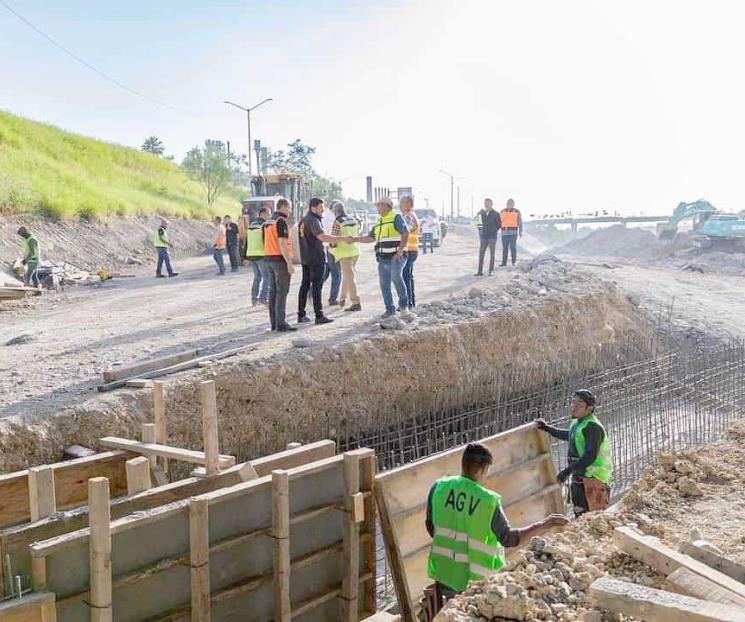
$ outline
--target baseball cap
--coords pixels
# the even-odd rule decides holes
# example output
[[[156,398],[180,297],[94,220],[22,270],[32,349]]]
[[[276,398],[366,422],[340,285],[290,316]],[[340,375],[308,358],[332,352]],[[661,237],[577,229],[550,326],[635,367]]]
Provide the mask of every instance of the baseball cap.
[[[577,398],[585,402],[589,406],[596,406],[596,399],[594,395],[590,390],[584,389],[580,389],[575,392],[574,395]]]
[[[392,210],[393,206],[394,208],[392,200],[388,197],[383,197],[376,201],[376,206],[379,205],[385,205],[391,208]]]

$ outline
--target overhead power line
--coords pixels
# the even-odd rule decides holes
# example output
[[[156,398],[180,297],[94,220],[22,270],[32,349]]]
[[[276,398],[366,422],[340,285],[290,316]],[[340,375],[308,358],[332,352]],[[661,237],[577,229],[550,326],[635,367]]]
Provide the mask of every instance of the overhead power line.
[[[97,68],[58,42],[19,13],[4,0],[0,0],[0,4],[27,26],[54,46],[78,62],[104,79],[122,89],[152,104],[178,112],[187,112],[183,110],[150,97],[141,92],[130,87],[103,71]]]

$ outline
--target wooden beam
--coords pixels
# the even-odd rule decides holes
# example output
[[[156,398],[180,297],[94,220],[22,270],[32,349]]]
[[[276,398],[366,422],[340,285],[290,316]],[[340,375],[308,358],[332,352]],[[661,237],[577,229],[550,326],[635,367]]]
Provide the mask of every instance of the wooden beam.
[[[291,622],[290,576],[291,568],[290,550],[289,487],[289,477],[287,471],[277,470],[272,473],[272,521],[273,555],[274,603],[274,622]]]
[[[156,425],[153,423],[143,423],[141,430],[141,442],[151,444],[157,444],[157,438]],[[157,456],[150,456],[149,461],[152,467],[157,466]]]
[[[717,622],[745,622],[745,613],[742,609],[689,597],[609,578],[601,578],[594,581],[589,590],[589,596],[595,606],[617,613],[621,613],[648,622]]]
[[[130,459],[125,463],[128,491],[128,495],[133,495],[151,488],[152,486],[150,475],[150,463],[148,458],[143,456]]]
[[[745,598],[738,596],[714,583],[708,579],[697,574],[685,567],[680,567],[667,577],[667,583],[671,586],[671,590],[679,593],[709,601],[741,607],[745,612]]]
[[[194,349],[176,353],[158,358],[139,362],[132,365],[119,367],[106,370],[102,374],[104,382],[112,382],[118,380],[127,379],[135,377],[139,374],[163,368],[194,359],[198,356],[198,350]]]
[[[48,466],[36,467],[29,469],[28,476],[30,517],[33,523],[56,512],[56,499],[55,494],[54,471],[52,467]]]
[[[679,547],[680,552],[724,574],[741,583],[745,583],[745,566],[729,559],[723,556],[698,546],[695,543],[685,542]]]
[[[667,576],[671,574],[680,567],[684,567],[697,574],[706,578],[723,588],[745,599],[745,586],[724,574],[694,559],[665,546],[658,538],[643,535],[632,528],[628,527],[618,527],[614,530],[613,541],[615,546],[620,550]]]
[[[360,457],[350,453],[345,453],[343,465],[344,485],[344,503],[345,513],[343,530],[342,577],[342,587],[340,595],[341,614],[340,621],[345,622],[356,622],[358,618],[359,572],[359,529],[354,515],[355,505],[354,496],[360,493]]]
[[[103,437],[99,442],[102,446],[111,448],[120,449],[147,456],[159,456],[190,463],[204,465],[206,461],[204,452],[173,447],[165,445],[137,442],[133,440],[116,437]],[[230,467],[235,465],[235,456],[220,455],[218,463],[221,468]]]
[[[89,517],[90,527],[89,550],[90,578],[90,598],[89,605],[91,622],[112,622],[113,618],[112,609],[112,579],[111,556],[111,541],[109,497],[109,481],[105,478],[91,478],[89,482]]]
[[[21,598],[15,598],[0,602],[0,619],[4,622],[56,622],[55,595],[49,592],[43,592],[39,593],[33,593]]]
[[[376,595],[377,574],[376,537],[376,509],[374,494],[376,463],[374,450],[369,450],[361,459],[361,477],[360,486],[365,497],[364,504],[363,546],[364,562],[364,569],[372,578],[372,583],[366,585],[364,592],[364,611],[371,614],[377,610]]]
[[[153,384],[153,413],[155,429],[155,444],[167,445],[167,433],[165,403],[165,384],[161,381],[155,381]],[[156,460],[159,467],[167,474],[169,469],[167,459],[159,456]]]
[[[203,441],[204,451],[206,458],[205,468],[208,476],[217,474],[219,470],[219,443],[218,430],[217,407],[215,385],[215,381],[205,381],[200,384],[201,396]]]
[[[190,500],[189,513],[190,538],[191,590],[191,622],[209,622],[211,618],[210,609],[209,522],[209,505],[208,500],[194,497]]]

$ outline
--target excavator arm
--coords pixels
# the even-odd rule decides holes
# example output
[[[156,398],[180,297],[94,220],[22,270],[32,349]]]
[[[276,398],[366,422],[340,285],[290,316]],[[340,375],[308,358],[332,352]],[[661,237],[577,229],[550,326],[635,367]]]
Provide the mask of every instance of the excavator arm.
[[[672,239],[676,234],[679,223],[686,219],[693,218],[696,214],[705,213],[716,213],[718,210],[706,200],[698,200],[691,203],[682,202],[678,204],[668,222],[664,224],[659,233],[660,239]]]

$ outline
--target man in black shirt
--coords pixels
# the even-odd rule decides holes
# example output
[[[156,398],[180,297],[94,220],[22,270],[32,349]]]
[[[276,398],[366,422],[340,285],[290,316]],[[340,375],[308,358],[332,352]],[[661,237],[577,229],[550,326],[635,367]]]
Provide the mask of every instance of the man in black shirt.
[[[478,270],[475,276],[483,276],[483,266],[486,250],[489,249],[490,253],[489,276],[493,274],[495,259],[495,246],[501,224],[499,214],[493,208],[493,201],[489,198],[484,199],[484,208],[477,215],[475,220],[479,233],[480,242]]]
[[[233,222],[230,216],[226,215],[223,219],[223,224],[226,230],[226,246],[228,253],[231,266],[231,272],[237,272],[239,269],[239,244],[238,240],[239,234],[239,229],[237,224]]]
[[[311,321],[306,314],[307,293],[311,292],[312,296],[316,324],[326,324],[334,321],[327,317],[323,314],[322,301],[322,289],[326,264],[326,256],[324,243],[334,243],[342,241],[350,241],[349,237],[333,236],[325,233],[322,224],[322,217],[324,209],[324,201],[319,198],[312,198],[309,203],[309,210],[300,222],[298,232],[302,273],[302,280],[298,296],[298,324]]]

